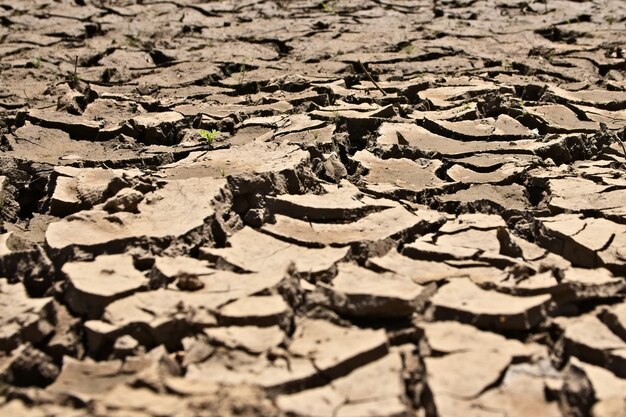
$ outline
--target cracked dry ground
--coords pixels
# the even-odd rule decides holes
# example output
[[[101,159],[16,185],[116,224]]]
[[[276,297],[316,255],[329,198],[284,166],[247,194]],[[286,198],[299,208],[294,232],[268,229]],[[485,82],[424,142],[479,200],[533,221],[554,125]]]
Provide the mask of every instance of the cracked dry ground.
[[[0,0],[0,220],[0,416],[150,417],[225,416],[626,417],[626,165],[624,145],[626,122],[626,9],[623,1],[379,0],[300,1]],[[209,144],[198,131],[220,131]]]

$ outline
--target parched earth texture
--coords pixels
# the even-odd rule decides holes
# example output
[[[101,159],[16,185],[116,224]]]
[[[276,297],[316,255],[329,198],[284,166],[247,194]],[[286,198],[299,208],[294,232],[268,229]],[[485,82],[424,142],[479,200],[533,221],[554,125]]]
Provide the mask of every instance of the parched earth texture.
[[[429,417],[626,417],[626,125],[626,6],[623,0],[339,0],[335,1],[53,0],[0,0],[0,416],[190,417],[194,416]]]

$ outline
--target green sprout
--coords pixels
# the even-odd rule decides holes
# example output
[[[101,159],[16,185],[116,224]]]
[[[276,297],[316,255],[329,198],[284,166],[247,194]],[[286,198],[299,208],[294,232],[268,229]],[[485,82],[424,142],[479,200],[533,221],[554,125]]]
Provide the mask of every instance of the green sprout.
[[[40,69],[42,65],[42,62],[40,57],[35,57],[37,58],[34,58],[29,61],[29,65],[33,68],[38,69]]]
[[[322,1],[320,4],[321,7],[324,12],[329,13],[335,13],[335,6],[330,4],[331,2]]]
[[[205,139],[208,145],[211,145],[215,138],[219,135],[220,131],[216,130],[212,130],[210,131],[202,129],[200,129],[197,131],[200,136]]]
[[[526,117],[529,117],[530,115],[526,107],[526,103],[525,101],[520,99],[519,101],[518,99],[518,103],[520,107],[520,114],[514,118],[517,120],[519,120]]]
[[[221,177],[225,177],[226,175],[225,169],[222,167],[220,167],[219,170]]]

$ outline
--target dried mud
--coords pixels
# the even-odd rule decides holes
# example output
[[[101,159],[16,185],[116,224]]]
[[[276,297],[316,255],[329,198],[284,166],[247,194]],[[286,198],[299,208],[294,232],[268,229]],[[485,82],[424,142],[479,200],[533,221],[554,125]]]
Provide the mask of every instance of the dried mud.
[[[198,1],[190,0],[0,0],[0,416],[225,416],[626,417],[626,193],[626,11],[623,0],[529,1],[463,0]]]

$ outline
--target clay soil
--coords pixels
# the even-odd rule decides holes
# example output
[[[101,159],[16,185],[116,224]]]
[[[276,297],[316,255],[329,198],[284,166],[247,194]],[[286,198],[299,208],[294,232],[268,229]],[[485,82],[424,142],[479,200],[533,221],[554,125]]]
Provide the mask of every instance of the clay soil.
[[[126,417],[261,416],[344,417],[626,417],[626,119],[626,8],[623,0],[254,0],[232,1],[164,0],[0,0],[0,416]]]

